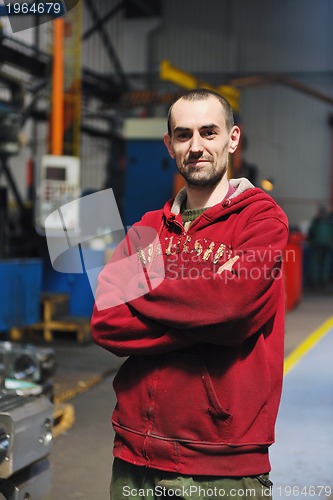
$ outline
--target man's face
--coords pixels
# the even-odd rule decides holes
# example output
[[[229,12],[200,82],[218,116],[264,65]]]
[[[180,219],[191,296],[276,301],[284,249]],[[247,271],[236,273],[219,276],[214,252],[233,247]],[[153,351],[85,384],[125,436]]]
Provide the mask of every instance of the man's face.
[[[174,104],[171,114],[171,127],[172,135],[165,134],[164,141],[169,153],[175,160],[179,171],[190,186],[216,186],[227,173],[228,163],[228,155],[236,150],[239,140],[240,133],[239,128],[235,126],[228,132],[226,126],[224,110],[220,102],[212,96],[205,100],[191,101],[181,99]]]

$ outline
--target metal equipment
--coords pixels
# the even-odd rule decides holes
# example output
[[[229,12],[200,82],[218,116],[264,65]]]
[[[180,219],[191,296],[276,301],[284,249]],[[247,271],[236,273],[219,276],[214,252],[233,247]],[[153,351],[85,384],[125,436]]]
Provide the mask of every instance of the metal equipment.
[[[19,381],[24,380],[38,383],[42,383],[54,375],[56,363],[55,360],[55,351],[51,348],[45,348],[37,347],[27,344],[16,344],[9,342],[0,342],[0,362],[3,366],[3,376],[7,378],[11,378]]]
[[[39,245],[36,232],[33,226],[32,211],[31,207],[26,205],[18,188],[10,167],[9,160],[12,156],[18,154],[21,145],[20,132],[25,120],[24,101],[24,92],[22,81],[0,70],[0,179],[4,178],[6,182],[6,190],[3,188],[1,193],[0,210],[1,214],[0,217],[3,225],[0,228],[0,254],[3,259],[9,256],[21,256],[36,255],[36,249]],[[7,205],[7,198],[9,198],[6,191],[7,191],[11,192],[16,208],[10,215]]]
[[[18,471],[38,461],[47,456],[51,452],[52,438],[53,406],[48,399],[42,396],[34,397],[24,397],[4,392],[0,394],[0,478],[7,478]]]
[[[6,90],[9,90],[10,94],[10,100],[4,100],[0,99],[0,123],[1,127],[0,138],[0,154],[9,155],[17,154],[19,150],[19,133],[22,123],[22,117],[21,110],[23,109],[24,99],[23,87],[20,81],[8,74],[0,71],[0,78],[1,86],[5,86]]]
[[[51,483],[51,469],[47,458],[34,464],[30,467],[14,475],[7,479],[0,479],[0,500],[52,500]]]

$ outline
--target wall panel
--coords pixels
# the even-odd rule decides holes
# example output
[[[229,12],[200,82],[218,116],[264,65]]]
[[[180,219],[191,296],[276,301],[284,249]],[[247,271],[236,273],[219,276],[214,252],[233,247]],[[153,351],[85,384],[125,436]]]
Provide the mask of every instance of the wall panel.
[[[249,2],[238,0],[236,4],[238,24],[239,71],[267,71],[300,72],[333,70],[333,62],[330,45],[332,20],[332,2],[328,0],[282,0],[278,1],[256,0]]]
[[[311,217],[316,210],[318,204],[324,202],[329,203],[330,185],[330,131],[328,125],[329,106],[310,97],[280,86],[272,86],[268,88],[242,92],[242,117],[243,129],[248,138],[248,148],[246,155],[248,161],[256,164],[260,170],[261,177],[273,177],[276,185],[273,193],[281,202],[289,215],[290,221],[294,224],[301,220]]]

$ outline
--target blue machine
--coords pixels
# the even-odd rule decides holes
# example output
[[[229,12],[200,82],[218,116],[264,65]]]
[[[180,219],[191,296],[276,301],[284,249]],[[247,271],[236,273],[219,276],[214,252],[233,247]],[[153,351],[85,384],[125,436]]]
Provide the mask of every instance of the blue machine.
[[[64,273],[56,271],[52,268],[49,258],[45,258],[43,269],[43,274],[42,285],[43,291],[58,293],[67,293],[69,297],[69,314],[75,317],[90,317],[94,306],[94,294],[97,283],[97,275],[96,278],[96,283],[90,283],[86,272],[78,273]],[[85,266],[92,268],[101,269],[105,262],[105,251],[97,251],[86,248],[84,251]]]
[[[0,261],[0,280],[1,284],[0,291],[0,332],[8,331],[12,326],[22,327],[33,323],[39,321],[40,317],[40,298],[42,279],[42,259],[6,259]]]
[[[145,212],[161,208],[167,200],[173,196],[174,176],[178,170],[169,155],[163,141],[163,135],[166,130],[166,120],[158,118],[132,118],[125,121],[124,134],[126,141],[126,167],[123,200],[123,218],[124,225],[128,226],[139,220]]]

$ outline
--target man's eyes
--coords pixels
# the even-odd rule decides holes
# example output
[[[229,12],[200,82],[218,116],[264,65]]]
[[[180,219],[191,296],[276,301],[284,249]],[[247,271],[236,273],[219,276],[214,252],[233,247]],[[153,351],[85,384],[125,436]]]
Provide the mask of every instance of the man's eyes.
[[[193,135],[189,132],[182,132],[184,133],[180,133],[176,136],[178,140],[186,140],[191,138],[192,136]],[[214,130],[204,130],[199,134],[203,137],[212,137],[216,135],[216,131]]]

